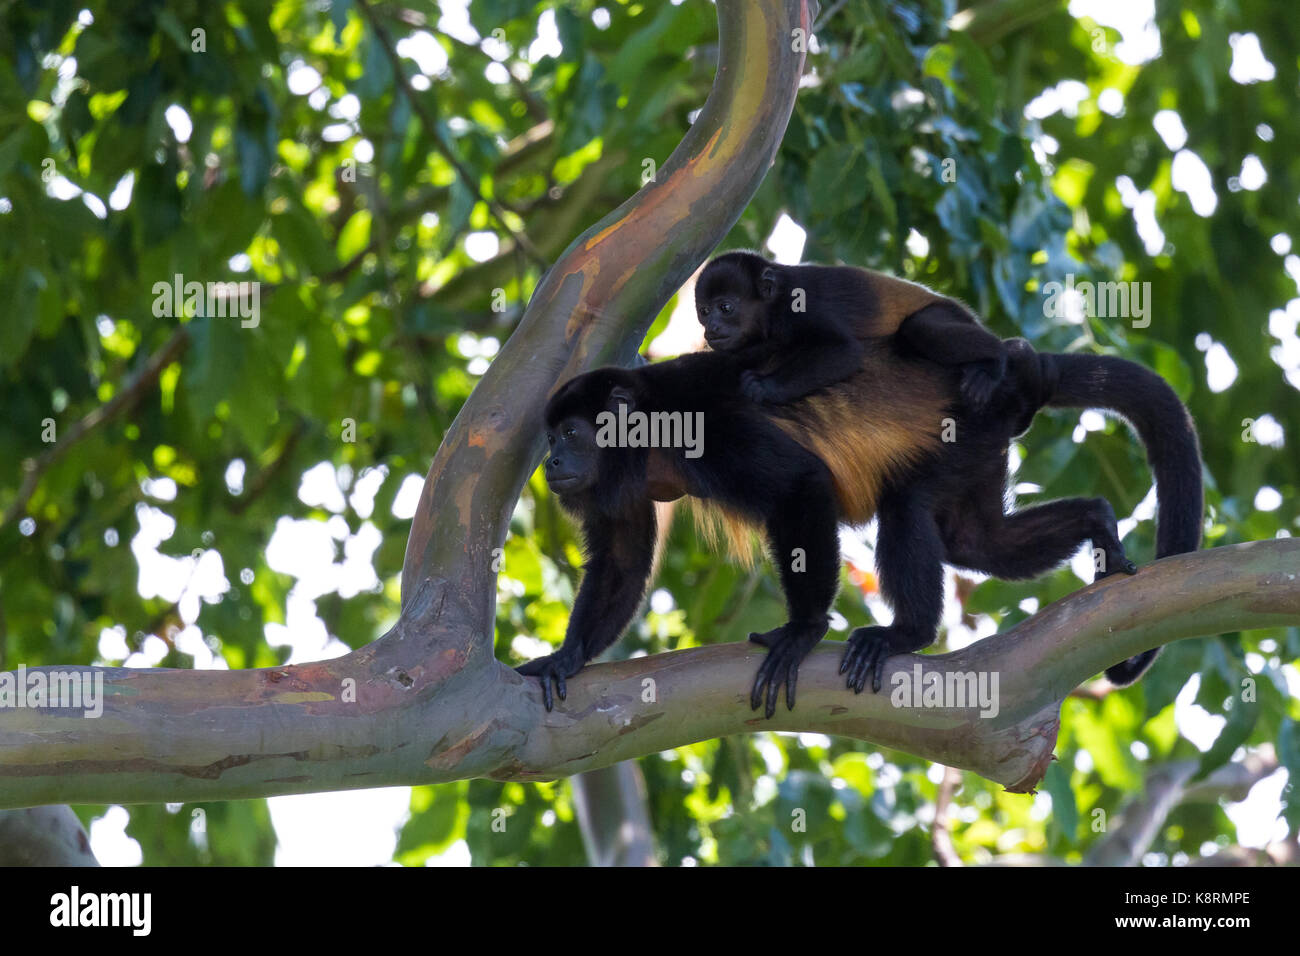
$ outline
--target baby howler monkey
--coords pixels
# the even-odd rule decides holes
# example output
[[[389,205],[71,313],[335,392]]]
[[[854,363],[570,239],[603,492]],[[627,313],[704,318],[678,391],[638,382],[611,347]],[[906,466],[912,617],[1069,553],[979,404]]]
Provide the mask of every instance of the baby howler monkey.
[[[861,369],[868,344],[889,341],[902,351],[960,371],[959,394],[976,409],[987,405],[1006,370],[1007,354],[1002,339],[987,330],[965,306],[913,282],[851,266],[781,265],[748,251],[733,251],[715,258],[702,270],[695,287],[697,317],[705,329],[705,338],[712,350],[734,353],[743,366],[741,390],[758,403],[785,404],[846,379]]]

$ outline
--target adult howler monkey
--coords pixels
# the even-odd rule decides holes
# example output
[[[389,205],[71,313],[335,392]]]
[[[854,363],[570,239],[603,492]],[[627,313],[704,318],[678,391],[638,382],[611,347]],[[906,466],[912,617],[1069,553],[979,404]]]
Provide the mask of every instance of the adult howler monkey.
[[[1136,363],[1109,356],[1039,354],[1021,339],[1006,340],[1007,365],[986,403],[961,402],[952,376],[888,341],[865,341],[858,372],[832,387],[786,406],[757,405],[742,395],[743,355],[718,352],[692,355],[634,370],[607,368],[576,377],[556,391],[544,414],[551,453],[544,469],[548,484],[582,523],[589,561],[560,650],[519,667],[520,673],[540,677],[548,711],[553,705],[553,687],[564,700],[566,679],[622,635],[644,593],[654,554],[654,503],[690,495],[720,507],[726,516],[764,530],[786,594],[790,620],[784,626],[749,638],[770,648],[751,690],[751,705],[773,715],[782,683],[793,708],[798,665],[827,630],[827,615],[838,586],[837,523],[864,524],[879,512],[877,559],[882,593],[895,612],[892,624],[853,630],[841,666],[853,690],[879,689],[887,658],[923,648],[934,640],[941,610],[943,562],[1009,579],[1035,578],[1069,558],[1087,540],[1104,555],[1103,574],[1137,571],[1119,541],[1114,512],[1105,498],[1067,498],[1008,513],[1005,506],[1008,444],[1043,406],[1110,409],[1130,421],[1145,446],[1158,488],[1157,557],[1194,550],[1199,545],[1202,509],[1199,445],[1187,410],[1161,378]],[[702,456],[690,458],[679,448],[603,448],[596,441],[596,417],[621,405],[638,412],[705,413],[707,428]],[[1106,669],[1117,685],[1136,681],[1159,652],[1153,649]],[[795,572],[789,558],[796,547],[806,555],[806,568]],[[958,431],[955,443],[939,438],[948,418]]]
[[[1006,370],[1007,353],[1002,339],[987,330],[965,306],[913,282],[851,266],[781,265],[746,251],[733,251],[715,258],[703,270],[695,286],[697,315],[711,349],[735,354],[744,367],[741,388],[747,396],[761,403],[784,404],[847,379],[861,368],[869,342],[892,341],[899,349],[960,371],[960,395],[976,409],[988,403]]]
[[[789,707],[794,703],[798,663],[828,630],[828,612],[838,587],[839,553],[833,479],[826,465],[739,392],[740,365],[728,356],[703,353],[633,370],[605,367],[570,380],[552,396],[544,413],[550,454],[544,476],[564,507],[580,519],[588,558],[563,644],[557,652],[519,667],[520,673],[540,677],[546,709],[553,708],[552,685],[563,701],[566,680],[623,634],[644,594],[652,563],[656,530],[654,501],[671,501],[686,495],[719,503],[728,513],[764,530],[780,572],[790,617],[784,626],[749,638],[770,648],[751,691],[751,703],[756,709],[767,695],[766,714],[771,717],[783,682]],[[705,415],[702,454],[690,458],[681,447],[600,447],[596,423],[602,411],[645,414]],[[790,555],[797,548],[805,549],[806,569],[792,571]]]

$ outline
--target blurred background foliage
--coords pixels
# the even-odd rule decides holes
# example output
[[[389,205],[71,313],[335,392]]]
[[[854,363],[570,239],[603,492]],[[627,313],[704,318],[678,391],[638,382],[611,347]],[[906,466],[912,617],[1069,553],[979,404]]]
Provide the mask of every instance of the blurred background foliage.
[[[391,626],[413,498],[440,437],[519,316],[542,271],[575,236],[639,189],[645,160],[664,161],[706,98],[716,62],[716,13],[709,2],[474,0],[464,3],[138,0],[126,4],[0,1],[0,447],[0,667],[60,663],[254,667],[345,652]],[[726,244],[762,248],[784,216],[806,232],[803,259],[869,265],[918,279],[970,302],[1000,335],[1026,335],[1038,348],[1110,351],[1148,363],[1172,382],[1198,419],[1206,461],[1209,545],[1289,535],[1296,526],[1299,361],[1296,236],[1300,130],[1295,123],[1299,23],[1287,5],[1258,0],[988,2],[962,11],[946,0],[851,0],[823,5],[804,88],[775,165]],[[659,860],[664,863],[927,864],[939,802],[957,855],[968,863],[1025,853],[1078,862],[1155,767],[1199,759],[1204,772],[1270,742],[1282,767],[1244,811],[1213,801],[1177,807],[1160,828],[1146,862],[1184,863],[1234,844],[1294,840],[1300,807],[1282,784],[1300,765],[1295,729],[1300,635],[1295,628],[1178,643],[1138,687],[1066,700],[1056,763],[1037,797],[1016,796],[968,773],[948,808],[943,769],[915,757],[815,735],[764,734],[701,743],[642,760]],[[326,857],[496,864],[584,862],[570,783],[527,785],[477,780],[411,790],[395,842],[359,835],[365,804],[315,804],[312,838]],[[649,609],[624,643],[632,654],[742,638],[784,614],[774,577],[724,564],[677,521]],[[1125,429],[1077,415],[1043,415],[1023,441],[1022,497],[1105,494],[1125,518],[1126,546],[1142,562],[1153,554],[1149,472]],[[562,638],[581,560],[572,529],[535,475],[517,509],[505,550],[497,614],[497,656],[514,664]],[[147,863],[264,864],[289,859],[275,800],[191,808],[143,806],[109,812]],[[1082,584],[1069,567],[1031,584],[953,580],[942,651],[1005,628]],[[1067,277],[1149,283],[1150,323],[1044,316],[1044,284]],[[180,275],[201,281],[260,281],[260,322],[154,316],[155,284]],[[842,631],[880,612],[867,534],[851,539],[836,625]],[[51,454],[45,419],[72,449]],[[108,808],[77,807],[88,822]]]

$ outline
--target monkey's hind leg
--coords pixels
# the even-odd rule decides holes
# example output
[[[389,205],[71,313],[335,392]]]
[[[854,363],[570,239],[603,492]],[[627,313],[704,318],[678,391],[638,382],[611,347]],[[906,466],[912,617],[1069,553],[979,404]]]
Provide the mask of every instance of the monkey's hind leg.
[[[991,507],[979,508],[974,515],[957,516],[945,533],[946,559],[948,563],[1010,580],[1034,578],[1051,570],[1070,558],[1085,541],[1090,541],[1097,554],[1097,579],[1119,572],[1135,574],[1138,568],[1127,556],[1119,539],[1116,518],[1111,504],[1102,497],[1062,499],[1008,514],[1003,513],[999,494],[995,514]]]

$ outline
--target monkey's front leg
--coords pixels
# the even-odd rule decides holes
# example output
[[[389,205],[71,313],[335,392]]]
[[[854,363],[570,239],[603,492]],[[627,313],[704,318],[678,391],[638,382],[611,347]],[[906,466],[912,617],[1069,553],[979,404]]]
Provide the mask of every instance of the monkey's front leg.
[[[893,656],[922,649],[934,641],[943,600],[942,544],[928,498],[919,489],[892,490],[883,497],[878,512],[879,528],[876,558],[882,593],[895,612],[892,625],[857,628],[850,636],[840,670],[855,693],[861,693],[870,675],[873,693],[880,691],[885,661]]]
[[[862,368],[864,346],[855,337],[822,341],[812,344],[805,344],[778,352],[766,364],[775,367],[768,371],[753,367],[741,373],[740,390],[751,400],[761,404],[778,405],[788,404],[821,389],[837,384],[851,377]]]
[[[530,661],[516,668],[521,675],[539,677],[541,684],[545,709],[551,711],[554,705],[554,696],[558,695],[561,702],[567,698],[566,679],[575,675],[585,666],[587,660],[579,643],[571,643],[567,639],[558,651]]]
[[[799,664],[824,636],[829,626],[825,615],[820,621],[791,622],[768,632],[750,634],[749,640],[767,648],[768,652],[755,677],[750,700],[752,710],[757,710],[766,697],[765,718],[774,716],[782,685],[784,684],[788,710],[794,707]]]
[[[804,454],[803,472],[795,476],[788,494],[776,502],[766,522],[767,534],[789,609],[789,623],[768,632],[751,634],[749,640],[768,648],[768,654],[759,669],[751,691],[751,707],[756,710],[766,697],[765,717],[773,717],[783,683],[789,710],[794,708],[798,668],[803,659],[824,636],[828,628],[828,613],[838,588],[839,574],[838,518],[830,473],[819,459]]]
[[[617,521],[593,518],[584,519],[584,533],[589,555],[562,646],[555,652],[517,667],[517,673],[540,678],[544,706],[548,712],[553,709],[555,694],[563,702],[567,697],[566,680],[575,675],[591,660],[613,644],[628,626],[644,595],[652,564],[656,532],[656,522],[653,503],[646,499]]]

